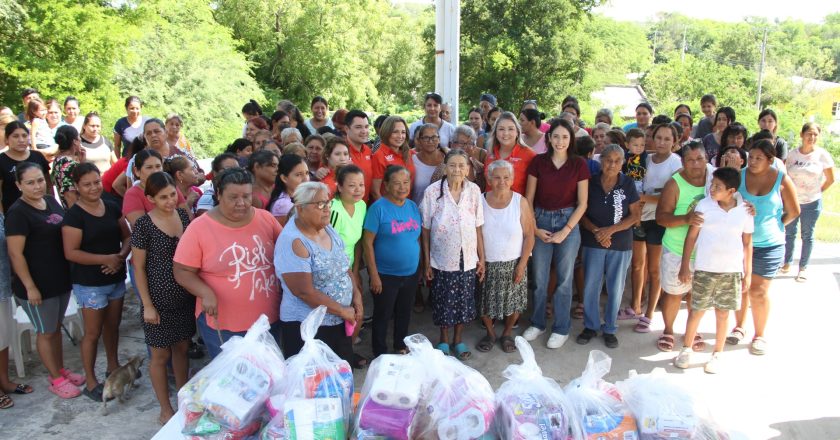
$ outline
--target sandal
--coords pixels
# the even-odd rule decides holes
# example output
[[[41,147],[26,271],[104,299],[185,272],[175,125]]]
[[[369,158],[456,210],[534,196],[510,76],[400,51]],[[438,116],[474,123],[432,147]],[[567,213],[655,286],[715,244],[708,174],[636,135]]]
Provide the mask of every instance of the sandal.
[[[29,394],[33,392],[33,388],[29,385],[25,384],[19,384],[11,391],[8,392],[20,395],[22,395]],[[1,390],[0,393],[4,393]]]
[[[13,407],[14,406],[14,402],[13,401],[7,394],[0,392],[0,409],[8,409]]]
[[[726,338],[726,343],[732,345],[737,345],[745,338],[745,333],[744,329],[739,327],[735,327]]]
[[[578,303],[573,311],[572,316],[575,319],[582,319],[584,316],[584,308],[582,304]]]
[[[355,369],[365,369],[368,365],[368,359],[356,353],[354,353],[352,359],[353,360],[352,367]]]
[[[444,355],[449,356],[450,354],[450,349],[449,344],[445,343],[439,343],[436,347],[436,349],[440,350]]]
[[[617,317],[618,320],[628,320],[637,318],[637,314],[635,313],[634,309],[630,307],[626,307],[618,312]]]
[[[495,344],[496,339],[488,335],[486,335],[477,343],[476,348],[481,352],[488,352],[492,350]],[[457,351],[457,345],[456,348]]]
[[[511,353],[516,351],[516,346],[513,337],[509,336],[502,336],[500,339],[500,343],[503,351],[506,353]]]
[[[465,344],[461,342],[455,345],[455,352],[456,356],[459,360],[463,361],[467,360],[471,358],[471,353]]]
[[[795,281],[798,282],[803,283],[807,281],[807,277],[806,270],[804,269],[800,269],[798,274],[795,278]]]
[[[659,350],[665,352],[669,352],[673,350],[674,344],[674,339],[673,335],[666,334],[662,334],[657,341],[657,346]]]
[[[767,348],[767,341],[762,337],[755,337],[751,343],[749,348],[749,352],[754,355],[760,356],[766,354]]]
[[[706,347],[706,344],[701,335],[699,333],[695,335],[692,345],[692,350],[695,352],[701,352],[705,351]]]
[[[650,331],[651,320],[645,316],[639,315],[638,322],[634,328],[634,331],[638,333],[649,333]]]
[[[48,387],[49,391],[64,399],[68,399],[77,397],[81,394],[80,390],[67,379],[64,376],[59,378],[51,381],[51,383]]]

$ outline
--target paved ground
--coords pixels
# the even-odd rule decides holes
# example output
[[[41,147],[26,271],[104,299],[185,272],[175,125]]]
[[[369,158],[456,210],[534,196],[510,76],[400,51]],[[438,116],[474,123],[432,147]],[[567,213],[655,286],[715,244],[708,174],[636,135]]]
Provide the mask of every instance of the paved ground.
[[[632,333],[632,322],[623,322],[618,334],[621,345],[615,350],[606,349],[598,338],[587,346],[580,346],[571,341],[559,350],[547,350],[542,339],[533,344],[545,374],[564,384],[578,375],[585,364],[589,350],[600,349],[613,356],[612,370],[607,379],[615,382],[626,377],[631,368],[643,373],[662,366],[709,403],[717,420],[732,431],[736,438],[761,439],[840,439],[840,407],[836,396],[840,395],[837,366],[840,356],[831,344],[835,334],[840,304],[840,246],[820,244],[816,247],[808,284],[793,282],[792,276],[783,276],[774,282],[772,290],[773,306],[768,333],[771,350],[765,357],[750,356],[746,343],[735,347],[728,346],[725,355],[727,371],[715,376],[704,374],[701,366],[709,354],[696,355],[697,368],[678,370],[670,364],[675,353],[660,353],[653,343],[662,326],[659,315],[654,320],[653,333],[646,335]],[[0,430],[3,439],[148,439],[157,432],[157,404],[146,373],[132,399],[122,406],[112,405],[110,415],[101,417],[98,405],[83,396],[69,401],[58,399],[46,391],[45,372],[36,355],[27,361],[27,382],[35,387],[35,394],[15,397],[14,409],[0,411]],[[145,352],[136,299],[126,303],[120,350],[120,360]],[[508,364],[521,362],[517,354],[506,354],[497,348],[486,354],[475,352],[468,364],[484,373],[494,388],[503,383],[501,373]],[[413,319],[412,330],[436,339],[437,333],[428,311]],[[81,370],[78,349],[65,340],[66,364],[74,370]],[[710,314],[700,327],[709,343],[713,337],[714,320]],[[474,346],[482,334],[479,325],[472,325],[466,332],[467,342]],[[364,335],[364,342],[358,347],[363,354],[369,354],[370,336]],[[101,347],[97,374],[104,375],[104,360]],[[685,310],[679,314],[677,328],[684,328]],[[581,331],[582,321],[573,321],[573,335]],[[356,386],[361,386],[365,376],[363,372],[356,374]]]

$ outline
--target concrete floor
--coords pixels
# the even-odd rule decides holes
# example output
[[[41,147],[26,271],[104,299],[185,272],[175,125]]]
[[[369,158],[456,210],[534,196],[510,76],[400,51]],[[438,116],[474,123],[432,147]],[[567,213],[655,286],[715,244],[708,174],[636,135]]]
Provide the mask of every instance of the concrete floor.
[[[835,336],[840,299],[840,245],[818,244],[813,255],[809,281],[805,284],[795,283],[792,274],[779,277],[772,285],[773,308],[767,335],[771,351],[764,357],[749,355],[746,342],[736,347],[726,346],[726,370],[718,375],[706,375],[701,368],[711,351],[695,356],[696,369],[680,370],[672,366],[673,353],[660,353],[654,343],[662,327],[661,317],[655,316],[651,334],[637,334],[632,331],[633,321],[622,321],[618,335],[621,345],[615,349],[605,349],[601,339],[595,339],[587,346],[576,345],[573,338],[559,350],[547,350],[544,337],[532,343],[544,373],[564,384],[580,374],[590,350],[599,349],[613,357],[612,370],[606,379],[614,382],[626,378],[630,369],[645,373],[657,367],[679,376],[678,380],[707,401],[717,421],[732,432],[734,438],[763,439],[840,439],[840,407],[836,396],[840,395],[837,366],[840,356],[829,343]],[[146,372],[130,400],[125,405],[109,404],[110,416],[100,416],[100,405],[83,396],[70,400],[59,399],[47,391],[46,373],[34,353],[26,362],[27,376],[24,381],[35,387],[35,393],[24,396],[14,396],[15,408],[0,411],[0,431],[3,439],[149,439],[160,429],[157,423],[158,407]],[[120,361],[146,352],[139,320],[139,304],[130,294],[124,314],[120,346]],[[508,364],[521,362],[517,353],[505,354],[497,347],[489,353],[474,352],[467,364],[483,373],[495,388],[503,382],[502,372]],[[411,332],[422,332],[434,341],[437,336],[429,310],[413,318]],[[78,349],[65,338],[66,365],[76,371],[81,370]],[[482,329],[474,323],[465,332],[465,341],[472,347],[482,335]],[[713,341],[714,319],[710,313],[702,323],[701,330],[709,343]],[[370,355],[370,335],[363,333],[363,343],[357,349],[364,355]],[[104,373],[104,354],[101,348],[96,371],[101,380]],[[686,312],[682,309],[675,328],[684,328]],[[572,331],[574,337],[582,328],[582,321],[574,320]],[[356,385],[360,389],[365,377],[364,371],[356,373]]]

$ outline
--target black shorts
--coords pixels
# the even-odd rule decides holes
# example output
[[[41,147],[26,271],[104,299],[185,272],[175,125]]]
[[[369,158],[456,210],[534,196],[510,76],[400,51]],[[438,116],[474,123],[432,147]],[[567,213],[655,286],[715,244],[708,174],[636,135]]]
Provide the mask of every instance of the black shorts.
[[[652,245],[661,245],[663,237],[666,229],[660,225],[654,220],[641,221],[641,226],[637,227],[633,227],[633,240],[638,241],[645,242]]]

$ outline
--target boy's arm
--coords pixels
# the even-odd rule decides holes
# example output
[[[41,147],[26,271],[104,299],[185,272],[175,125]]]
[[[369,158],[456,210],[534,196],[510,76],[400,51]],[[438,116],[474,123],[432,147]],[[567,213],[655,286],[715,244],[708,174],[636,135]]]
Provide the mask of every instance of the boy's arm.
[[[752,271],[752,255],[753,251],[752,242],[752,233],[743,233],[742,237],[744,260],[744,269],[742,281],[742,291],[745,291],[749,290]]]
[[[679,275],[679,280],[683,283],[687,283],[691,280],[690,265],[690,261],[701,227],[692,225],[689,228],[685,241],[683,249],[681,265]]]

